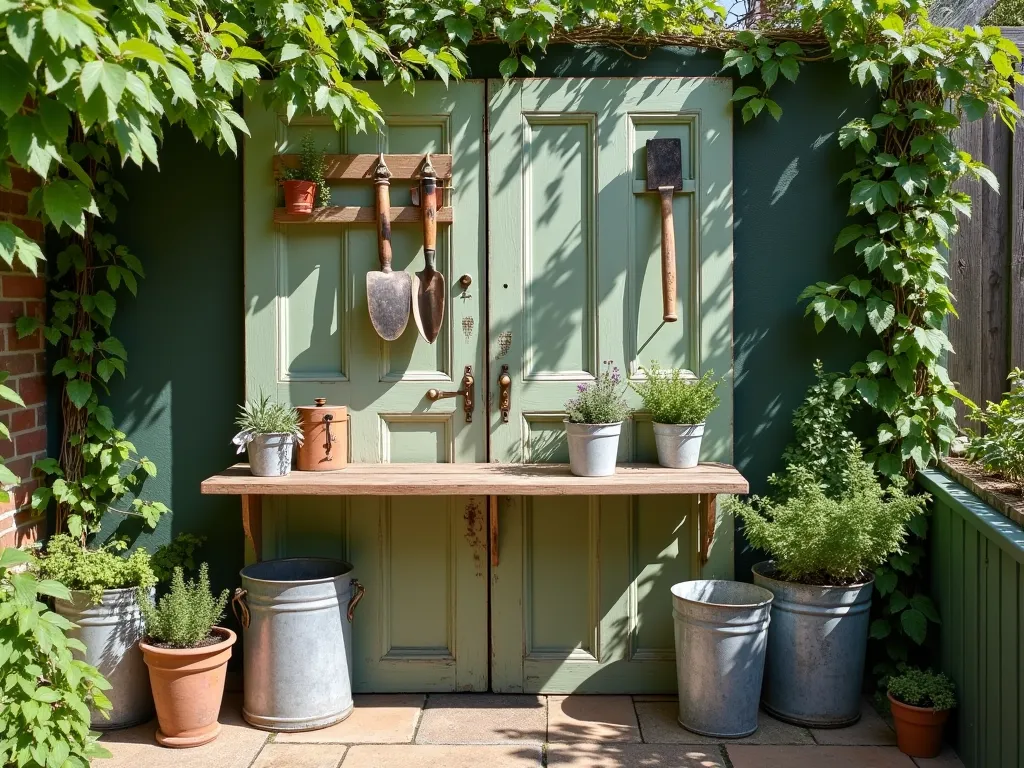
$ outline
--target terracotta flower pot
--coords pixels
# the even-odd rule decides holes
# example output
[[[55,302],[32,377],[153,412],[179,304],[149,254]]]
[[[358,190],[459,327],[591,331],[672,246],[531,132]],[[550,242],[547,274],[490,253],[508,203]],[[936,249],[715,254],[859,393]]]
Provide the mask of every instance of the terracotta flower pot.
[[[303,180],[287,180],[283,182],[286,210],[290,214],[308,214],[312,212],[317,187],[316,183]]]
[[[898,701],[889,695],[889,699],[896,729],[898,745],[901,751],[911,757],[934,758],[940,753],[942,745],[943,727],[949,716],[949,710],[938,710],[913,706]]]
[[[148,667],[159,726],[155,738],[163,746],[179,748],[200,746],[214,740],[220,732],[218,717],[224,691],[227,665],[236,639],[236,634],[227,628],[215,627],[212,632],[223,637],[222,641],[212,645],[188,649],[161,648],[142,641],[140,647]]]

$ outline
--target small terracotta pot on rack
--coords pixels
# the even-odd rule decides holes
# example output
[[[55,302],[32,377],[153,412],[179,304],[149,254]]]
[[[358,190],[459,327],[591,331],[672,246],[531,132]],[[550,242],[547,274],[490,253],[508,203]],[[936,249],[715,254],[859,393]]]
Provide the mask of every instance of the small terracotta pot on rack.
[[[281,183],[284,189],[285,205],[288,214],[308,214],[312,212],[317,188],[317,184],[311,181],[301,180],[286,180]]]
[[[297,408],[300,416],[300,423],[303,435],[303,441],[297,452],[297,470],[302,471],[324,471],[344,469],[348,462],[348,415],[346,406],[328,406],[325,398],[315,398],[313,406],[302,406]]]

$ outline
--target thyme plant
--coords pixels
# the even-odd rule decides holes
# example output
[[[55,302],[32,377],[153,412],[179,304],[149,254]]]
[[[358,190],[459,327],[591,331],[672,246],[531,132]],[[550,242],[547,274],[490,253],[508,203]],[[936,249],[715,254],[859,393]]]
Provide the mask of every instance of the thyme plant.
[[[622,383],[621,376],[618,368],[613,366],[613,361],[604,361],[605,368],[593,383],[581,383],[577,385],[577,396],[566,402],[565,407],[568,420],[572,423],[595,424],[609,424],[621,422],[628,418],[631,410],[624,398],[625,387]]]
[[[148,639],[175,648],[193,648],[202,644],[210,635],[212,630],[222,619],[228,598],[228,590],[224,590],[218,597],[214,597],[210,587],[207,563],[203,563],[199,570],[198,580],[185,580],[181,566],[174,569],[169,592],[161,597],[158,603],[154,604],[146,592],[140,589],[138,597]]]
[[[92,549],[83,548],[77,540],[66,534],[56,534],[47,541],[45,554],[36,561],[36,568],[43,578],[63,583],[70,589],[88,591],[93,603],[100,603],[104,590],[136,587],[147,589],[157,584],[157,578],[150,564],[150,555],[145,549],[137,549],[126,557],[121,554],[127,547],[127,543],[116,539],[102,548]]]
[[[282,177],[286,180],[299,180],[312,182],[316,184],[316,207],[322,207],[330,205],[330,188],[325,179],[327,165],[324,151],[318,150],[311,134],[307,132],[302,139],[300,157],[298,166],[283,168]]]
[[[631,383],[631,387],[640,395],[645,409],[650,411],[654,422],[664,424],[701,425],[720,403],[720,397],[715,393],[721,381],[714,379],[714,370],[708,370],[698,379],[687,378],[681,369],[661,370],[657,361],[652,361],[649,367],[639,369],[646,376],[643,380]]]
[[[889,694],[898,701],[911,706],[941,710],[952,710],[956,705],[955,688],[951,680],[943,674],[915,669],[909,669],[889,679],[887,690]]]

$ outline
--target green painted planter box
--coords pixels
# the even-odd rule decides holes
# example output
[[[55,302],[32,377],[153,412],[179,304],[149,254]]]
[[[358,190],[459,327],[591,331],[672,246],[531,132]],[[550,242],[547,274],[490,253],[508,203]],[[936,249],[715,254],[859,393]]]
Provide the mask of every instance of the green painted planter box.
[[[1024,529],[979,499],[971,491],[937,470],[927,470],[918,475],[920,486],[933,495],[931,547],[932,593],[942,617],[940,667],[956,684],[959,705],[946,736],[952,740],[966,768],[986,768],[990,766],[1020,766],[1024,760],[1024,705],[1020,693],[1021,676],[1024,672],[1024,657],[1021,631],[1024,618]]]

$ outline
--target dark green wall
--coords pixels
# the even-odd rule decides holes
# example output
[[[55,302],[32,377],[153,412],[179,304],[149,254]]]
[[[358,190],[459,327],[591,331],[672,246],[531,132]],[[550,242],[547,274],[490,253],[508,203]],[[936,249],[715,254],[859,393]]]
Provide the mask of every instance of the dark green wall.
[[[210,537],[203,556],[211,561],[217,583],[232,587],[243,557],[238,498],[201,497],[199,481],[233,462],[231,417],[243,391],[243,324],[242,185],[240,161],[211,152],[180,131],[170,131],[161,154],[161,171],[125,171],[122,178],[132,197],[122,208],[115,230],[143,261],[148,271],[137,301],[123,301],[116,326],[130,353],[129,379],[115,388],[111,405],[141,450],[155,459],[161,472],[149,489],[175,512],[148,541],[159,544],[178,531],[193,531]],[[811,362],[817,355],[834,367],[846,366],[852,353],[850,338],[834,331],[817,336],[795,298],[807,283],[841,276],[845,271],[832,254],[832,243],[844,220],[848,190],[836,184],[853,159],[837,147],[836,131],[856,115],[870,113],[869,95],[848,83],[844,65],[817,64],[804,67],[798,86],[780,82],[774,94],[785,112],[780,123],[766,117],[744,126],[738,114],[735,129],[735,460],[756,491],[764,491],[766,475],[778,468],[778,456],[790,436],[789,418],[811,376]],[[640,62],[622,54],[562,47],[539,59],[539,74],[546,76],[690,76],[719,74],[720,56],[661,48]],[[473,77],[496,77],[501,50],[473,49]],[[737,575],[744,576],[754,556],[737,540]]]

